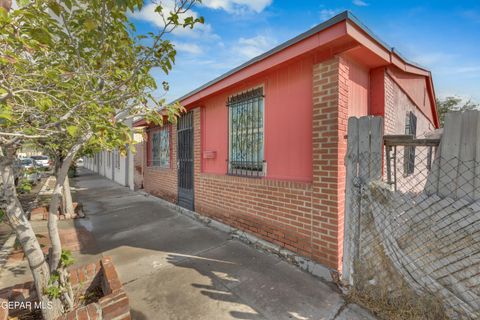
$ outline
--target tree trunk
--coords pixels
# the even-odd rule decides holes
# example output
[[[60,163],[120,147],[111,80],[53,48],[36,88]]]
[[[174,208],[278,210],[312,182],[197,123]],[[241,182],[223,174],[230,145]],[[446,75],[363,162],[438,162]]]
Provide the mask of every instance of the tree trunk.
[[[63,188],[64,209],[64,213],[67,218],[72,218],[75,216],[75,212],[72,199],[71,191],[68,174],[66,176]]]
[[[48,228],[51,245],[50,255],[49,259],[50,267],[51,272],[55,271],[58,267],[60,259],[61,253],[61,242],[58,229],[58,214],[60,202],[62,199],[62,191],[65,179],[70,163],[67,157],[61,164],[60,168],[56,172],[56,181],[52,196],[50,202],[49,208],[48,223]]]
[[[48,320],[56,318],[62,314],[62,306],[59,300],[53,301],[52,309],[47,307],[50,300],[48,296],[44,295],[43,290],[47,287],[50,276],[48,265],[45,260],[45,257],[32,227],[27,218],[17,197],[14,181],[13,157],[6,157],[2,156],[0,161],[1,185],[0,194],[1,198],[1,208],[6,213],[9,222],[16,234],[16,236],[22,247],[23,251],[27,258],[33,277],[35,286],[39,300],[46,308],[42,308],[42,316]]]
[[[49,207],[48,224],[48,229],[51,243],[50,258],[49,256],[50,269],[52,272],[57,269],[60,261],[61,253],[61,243],[58,228],[58,211],[64,185],[70,167],[76,154],[81,148],[85,142],[89,140],[92,134],[88,132],[85,136],[81,137],[73,147],[69,151],[64,159],[58,159],[59,163],[56,164],[58,169],[55,171],[56,181]]]

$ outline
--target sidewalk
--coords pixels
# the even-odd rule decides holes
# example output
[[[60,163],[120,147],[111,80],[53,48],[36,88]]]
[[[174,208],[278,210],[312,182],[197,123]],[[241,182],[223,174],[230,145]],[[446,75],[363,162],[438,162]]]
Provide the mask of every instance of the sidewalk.
[[[98,252],[84,252],[84,254],[102,254],[111,255],[130,298],[133,319],[326,319],[373,319],[365,312],[356,306],[346,306],[342,297],[334,288],[301,271],[278,258],[264,254],[236,240],[231,240],[228,234],[207,227],[163,205],[153,197],[146,197],[82,169],[81,177],[75,180],[78,201],[83,203],[88,219],[78,221],[93,233]]]
[[[79,177],[73,180],[76,200],[83,204],[87,218],[74,220],[76,229],[89,231],[94,241],[94,245],[81,246],[76,255],[78,262],[92,261],[103,255],[111,256],[130,299],[133,319],[182,319],[220,319],[305,319],[340,320],[375,319],[356,305],[347,305],[341,295],[334,286],[323,282],[276,257],[262,253],[237,240],[231,239],[229,235],[206,226],[183,215],[165,205],[153,196],[145,196],[82,169]],[[6,276],[5,269],[1,276]]]

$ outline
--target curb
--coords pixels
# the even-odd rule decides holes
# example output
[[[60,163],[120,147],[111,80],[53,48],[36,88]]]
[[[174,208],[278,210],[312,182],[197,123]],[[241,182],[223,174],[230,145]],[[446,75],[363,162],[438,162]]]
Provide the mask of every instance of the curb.
[[[48,186],[48,182],[51,180],[55,179],[56,178],[52,175],[50,175],[45,181],[37,195],[37,198],[34,200],[37,201],[39,196],[47,195],[46,194],[46,190]]]
[[[189,218],[217,230],[230,234],[234,238],[262,252],[269,254],[274,255],[287,262],[314,276],[331,283],[334,283],[336,272],[310,259],[301,256],[289,250],[259,238],[252,234],[230,226],[218,221],[201,215],[193,211],[184,208],[165,200],[152,195],[144,191],[138,190],[133,192],[135,192],[147,197],[151,198]]]

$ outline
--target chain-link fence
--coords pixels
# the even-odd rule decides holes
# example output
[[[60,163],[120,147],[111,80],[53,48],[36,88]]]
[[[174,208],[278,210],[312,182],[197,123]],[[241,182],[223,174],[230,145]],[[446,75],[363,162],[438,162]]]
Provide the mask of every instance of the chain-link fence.
[[[372,157],[370,152],[358,152],[355,186],[351,194],[350,219],[355,235],[353,239],[353,284],[352,297],[389,319],[480,319],[480,164],[476,159],[475,148],[476,142],[459,136],[452,148],[445,140],[437,147],[439,140],[416,140],[411,137],[385,136],[382,157]],[[367,178],[361,176],[362,167],[367,165],[371,168],[382,168],[380,176],[370,173]]]

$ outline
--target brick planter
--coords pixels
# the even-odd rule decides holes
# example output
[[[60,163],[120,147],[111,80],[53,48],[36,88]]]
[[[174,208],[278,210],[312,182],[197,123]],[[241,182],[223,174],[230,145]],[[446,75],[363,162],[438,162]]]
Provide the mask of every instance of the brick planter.
[[[119,320],[127,320],[131,319],[130,313],[129,300],[126,294],[110,257],[104,257],[98,262],[81,266],[70,270],[71,276],[71,282],[75,292],[79,291],[83,293],[91,291],[95,289],[99,290],[101,297],[86,305],[62,315],[56,320],[81,320],[85,319],[94,320],[108,320],[112,319]],[[32,282],[27,282],[9,288],[1,289],[0,294],[0,320],[8,319],[8,310],[2,307],[6,301],[36,301],[36,294],[34,286]],[[18,314],[19,310],[11,310],[11,316]]]
[[[39,207],[33,208],[30,213],[30,220],[48,220],[48,213],[49,209],[48,206],[41,206]],[[73,218],[80,218],[84,217],[84,215],[82,205],[76,202],[73,202],[74,211],[75,213],[75,217]],[[68,219],[62,213],[61,215],[59,211],[58,213],[59,219],[61,220]]]
[[[110,257],[104,257],[101,261],[76,268],[71,270],[71,278],[72,284],[76,289],[80,286],[85,289],[100,286],[102,291],[103,295],[99,300],[65,314],[58,318],[58,320],[83,319],[91,319],[89,320],[101,319],[110,320],[108,319],[124,320],[131,319],[130,313],[129,300],[124,290],[112,261]]]

